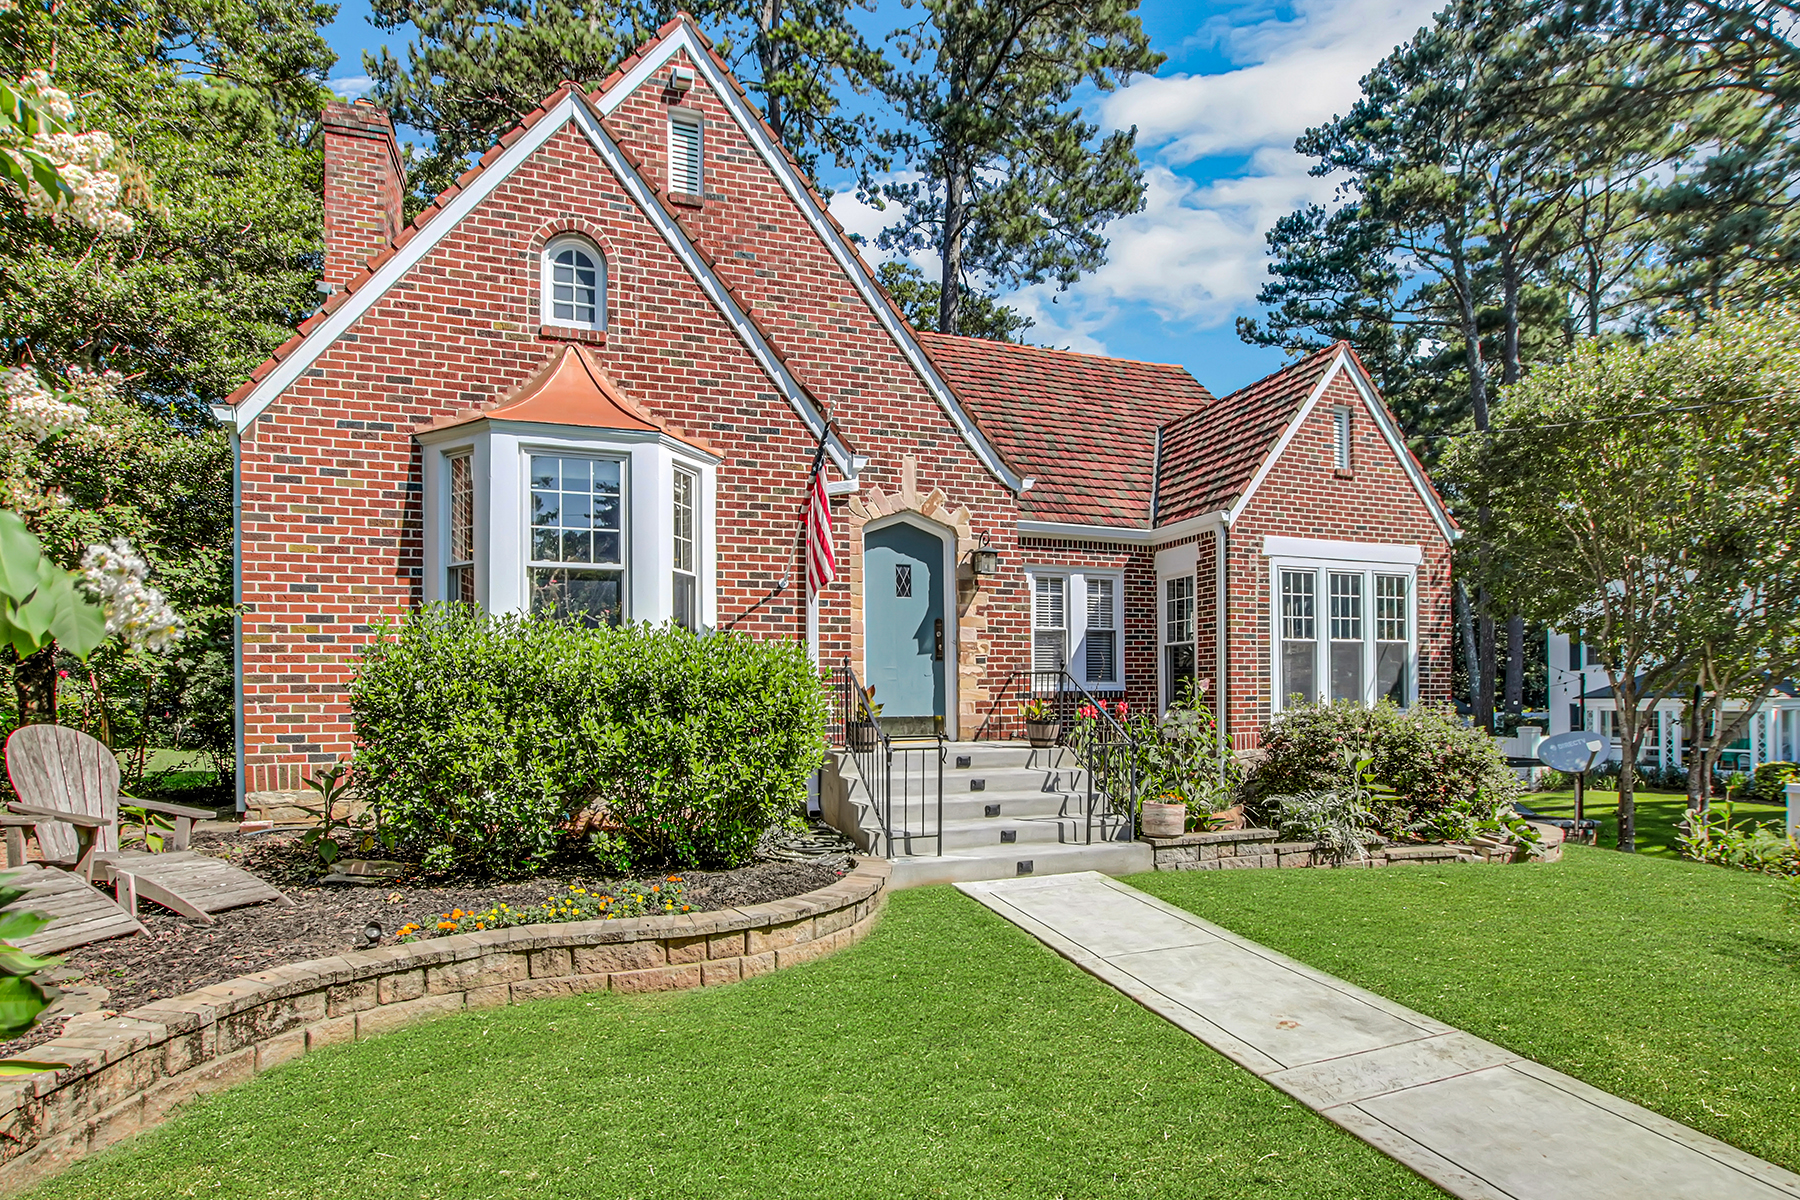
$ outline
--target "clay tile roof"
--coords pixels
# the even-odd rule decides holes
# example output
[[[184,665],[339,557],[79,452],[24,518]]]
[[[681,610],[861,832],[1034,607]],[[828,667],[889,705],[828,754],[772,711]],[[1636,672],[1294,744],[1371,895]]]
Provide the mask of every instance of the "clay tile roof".
[[[1340,343],[1318,351],[1199,410],[1171,421],[1164,427],[1158,493],[1158,525],[1225,508],[1241,494],[1344,344]]]
[[[582,346],[568,344],[552,355],[540,369],[496,403],[416,426],[413,433],[445,429],[485,419],[596,428],[660,432],[711,454],[705,442],[685,434],[626,395]]]
[[[1155,428],[1213,402],[1212,395],[1181,366],[1139,362],[920,331],[918,339],[986,435],[1014,467],[1037,482],[1021,496],[1021,511],[1031,518],[1084,524],[1146,527],[1149,523]]]

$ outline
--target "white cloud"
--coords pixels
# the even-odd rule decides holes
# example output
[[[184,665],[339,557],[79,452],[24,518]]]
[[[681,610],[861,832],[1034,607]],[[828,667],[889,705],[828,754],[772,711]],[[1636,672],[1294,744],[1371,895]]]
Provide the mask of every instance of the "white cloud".
[[[344,100],[353,100],[369,92],[373,86],[373,81],[369,76],[361,75],[330,80],[327,85],[330,90]]]

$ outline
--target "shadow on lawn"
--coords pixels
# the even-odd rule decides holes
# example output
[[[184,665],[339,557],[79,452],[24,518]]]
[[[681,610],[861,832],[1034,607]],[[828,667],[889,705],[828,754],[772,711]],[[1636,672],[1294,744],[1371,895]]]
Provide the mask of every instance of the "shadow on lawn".
[[[1719,947],[1718,952],[1723,956],[1736,958],[1757,965],[1778,965],[1800,973],[1800,939],[1783,939],[1740,932],[1729,934],[1729,941],[1744,948],[1740,950]]]

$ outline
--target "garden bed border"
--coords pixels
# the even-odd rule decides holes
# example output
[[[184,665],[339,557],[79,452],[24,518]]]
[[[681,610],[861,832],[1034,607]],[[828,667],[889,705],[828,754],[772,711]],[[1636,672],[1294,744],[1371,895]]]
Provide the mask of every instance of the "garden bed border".
[[[1189,833],[1173,837],[1139,837],[1152,848],[1155,871],[1204,870],[1208,869],[1378,867],[1400,864],[1512,862],[1511,850],[1485,850],[1478,846],[1453,843],[1387,843],[1371,847],[1366,858],[1333,864],[1311,841],[1281,842],[1275,829],[1253,828],[1239,830]],[[1547,846],[1542,857],[1534,861],[1557,861],[1561,856],[1561,830],[1551,826],[1538,826]]]
[[[374,1036],[422,1019],[459,1011],[597,991],[637,993],[691,988],[738,981],[824,956],[865,936],[885,903],[890,863],[864,857],[850,873],[826,888],[769,903],[702,913],[524,926],[449,936],[271,968],[104,1018],[77,1018],[57,1037],[10,1061],[66,1063],[58,1070],[0,1078],[0,1195],[21,1191],[85,1156],[165,1119],[185,1101],[235,1085],[319,1047]]]

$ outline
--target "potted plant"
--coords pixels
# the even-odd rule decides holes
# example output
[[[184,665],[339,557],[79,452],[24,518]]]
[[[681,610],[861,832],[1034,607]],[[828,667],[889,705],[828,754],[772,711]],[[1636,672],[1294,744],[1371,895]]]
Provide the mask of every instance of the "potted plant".
[[[1161,795],[1155,800],[1146,800],[1141,804],[1140,833],[1147,837],[1177,837],[1185,833],[1189,810],[1186,800],[1177,793],[1169,792]]]
[[[855,752],[867,752],[874,749],[878,740],[878,727],[876,723],[883,706],[872,701],[876,688],[868,687],[861,701],[859,715],[847,724],[846,737],[849,748]]]
[[[1025,720],[1028,739],[1034,748],[1048,748],[1056,745],[1061,731],[1061,724],[1049,700],[1041,697],[1034,697],[1021,706],[1021,713]]]

